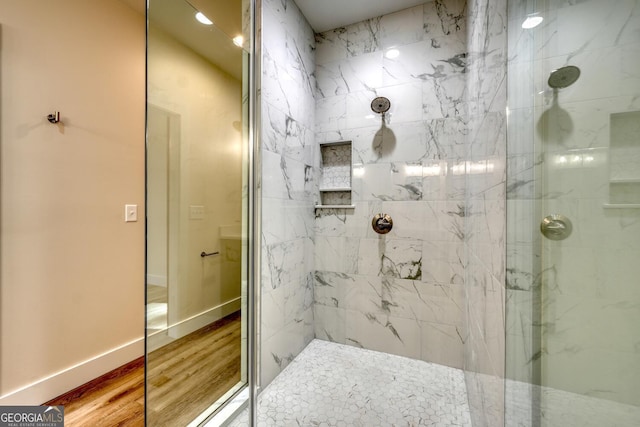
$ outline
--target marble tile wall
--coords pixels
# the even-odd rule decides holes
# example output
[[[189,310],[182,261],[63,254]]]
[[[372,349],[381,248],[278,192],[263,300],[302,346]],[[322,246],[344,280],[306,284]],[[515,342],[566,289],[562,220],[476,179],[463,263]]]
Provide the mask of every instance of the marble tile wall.
[[[316,63],[317,93],[315,134],[317,143],[344,140],[353,141],[352,202],[356,209],[320,209],[316,211],[315,234],[314,314],[316,338],[424,360],[459,368],[463,363],[462,315],[464,303],[465,178],[466,168],[467,109],[464,101],[467,63],[466,30],[466,0],[439,0],[316,35]],[[371,229],[371,218],[380,211],[392,215],[394,229],[383,237]],[[372,100],[379,96],[387,97],[392,105],[384,119],[369,108]]]
[[[314,32],[292,0],[264,0],[261,7],[262,71],[260,98],[261,127],[262,197],[261,205],[262,213],[262,274],[260,302],[260,386],[265,387],[314,337],[313,321],[314,205],[316,193],[316,148],[314,144],[315,88]]]
[[[477,0],[469,3],[468,20],[468,64],[467,83],[469,114],[467,140],[467,173],[465,234],[467,262],[465,273],[465,321],[464,368],[473,426],[498,426],[504,424],[504,353],[505,313],[504,309],[505,287],[505,216],[506,122],[506,91],[507,15],[506,0]]]
[[[607,2],[588,0],[576,2],[562,1],[537,2],[511,0],[509,6],[509,139],[507,282],[507,376],[519,381],[541,383],[547,387],[639,406],[640,334],[637,325],[640,320],[640,267],[636,261],[640,255],[640,209],[607,209],[605,205],[614,201],[612,178],[617,178],[616,132],[624,128],[618,120],[640,111],[640,2],[635,0]],[[573,234],[565,241],[552,241],[542,238],[538,230],[540,220],[551,212],[567,215],[573,223]],[[573,85],[555,92],[547,86],[550,71],[565,65],[575,65],[581,69],[581,76]],[[545,18],[542,24],[531,30],[523,30],[520,25],[525,16],[535,11]],[[640,164],[633,153],[625,153],[625,170],[640,170]],[[507,409],[514,404],[508,398]]]

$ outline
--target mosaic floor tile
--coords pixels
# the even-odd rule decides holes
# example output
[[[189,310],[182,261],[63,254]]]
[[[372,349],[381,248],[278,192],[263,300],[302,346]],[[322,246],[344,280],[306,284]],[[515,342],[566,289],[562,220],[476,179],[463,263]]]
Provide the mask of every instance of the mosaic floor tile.
[[[352,427],[393,426],[471,426],[463,372],[457,369],[397,356],[314,339],[259,396],[258,426],[337,426]],[[239,420],[230,426],[243,426]]]

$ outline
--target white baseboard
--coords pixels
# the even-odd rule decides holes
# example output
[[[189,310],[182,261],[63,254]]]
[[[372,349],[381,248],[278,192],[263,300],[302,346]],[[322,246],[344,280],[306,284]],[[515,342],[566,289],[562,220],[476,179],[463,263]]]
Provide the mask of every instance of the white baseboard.
[[[137,358],[144,355],[144,336],[87,360],[41,379],[33,383],[8,393],[0,397],[0,406],[13,405],[39,405],[76,388],[108,372],[128,363]]]
[[[147,274],[146,277],[146,283],[149,285],[154,285],[158,286],[167,287],[167,277],[165,276],[151,274]]]
[[[172,338],[177,339],[185,336],[211,323],[237,311],[241,309],[241,296],[193,316],[170,327],[169,326],[168,335]]]

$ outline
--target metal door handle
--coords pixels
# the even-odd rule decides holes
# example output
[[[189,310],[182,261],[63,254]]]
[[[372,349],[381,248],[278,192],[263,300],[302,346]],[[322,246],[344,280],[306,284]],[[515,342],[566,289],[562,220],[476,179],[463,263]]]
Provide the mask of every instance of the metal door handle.
[[[207,253],[204,251],[202,251],[200,255],[202,258],[210,256],[217,255],[220,253],[218,252]]]

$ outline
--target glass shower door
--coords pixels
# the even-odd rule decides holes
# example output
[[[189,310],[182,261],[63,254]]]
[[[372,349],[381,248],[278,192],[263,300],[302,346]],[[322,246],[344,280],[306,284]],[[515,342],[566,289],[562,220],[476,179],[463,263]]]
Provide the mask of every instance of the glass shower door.
[[[146,423],[150,426],[177,425],[197,426],[229,409],[232,401],[246,389],[248,381],[247,327],[248,323],[249,219],[250,157],[248,107],[248,53],[244,49],[242,1],[236,0],[222,4],[208,0],[195,1],[153,0],[148,2],[147,61],[147,136],[146,189],[147,199],[147,327],[145,383]]]
[[[638,1],[538,2],[537,6],[514,1],[510,2],[509,125],[507,312],[507,425],[571,426],[640,425],[640,99],[640,21]],[[539,26],[523,29],[523,21],[534,16],[544,18]]]

